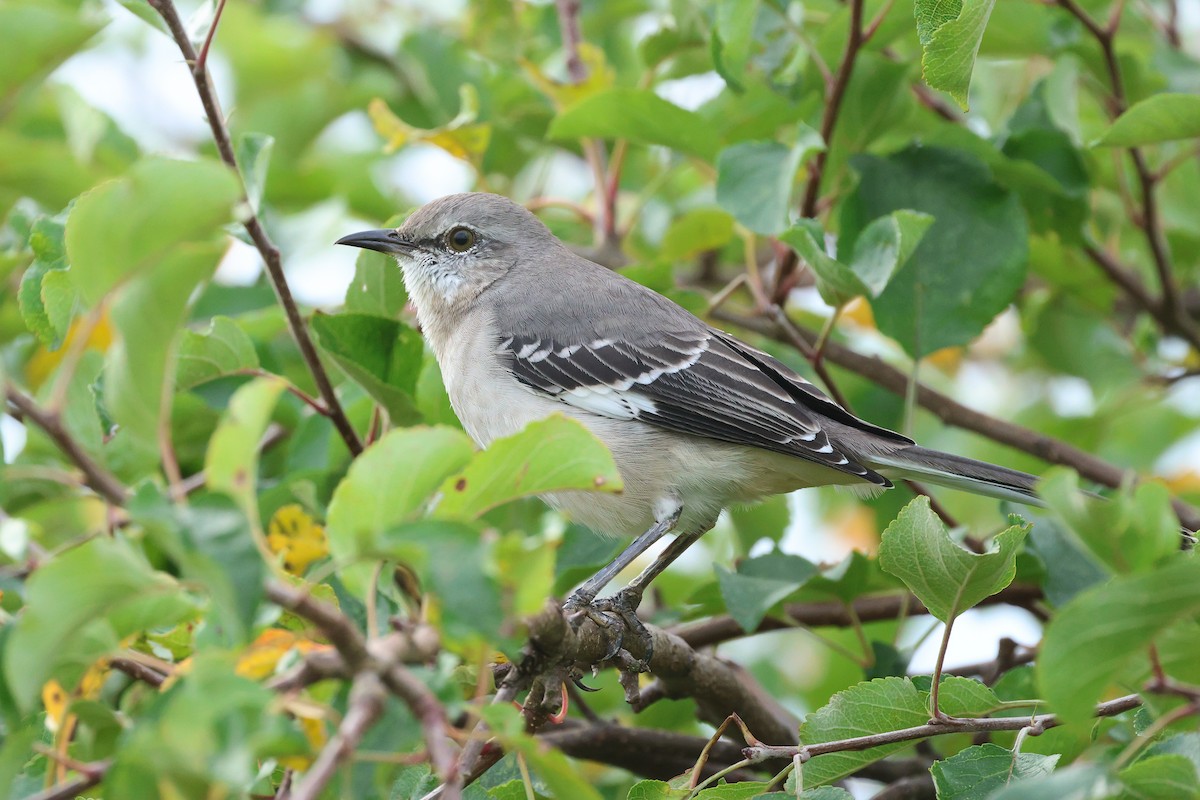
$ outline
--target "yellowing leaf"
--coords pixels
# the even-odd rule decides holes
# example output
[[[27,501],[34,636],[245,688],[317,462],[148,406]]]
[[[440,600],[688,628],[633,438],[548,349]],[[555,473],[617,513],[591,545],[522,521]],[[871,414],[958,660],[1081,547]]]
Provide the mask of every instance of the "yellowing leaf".
[[[282,556],[285,569],[294,575],[302,575],[311,563],[326,557],[329,552],[324,529],[297,504],[290,504],[277,509],[268,524],[267,543],[272,553]]]
[[[322,717],[298,714],[294,708],[292,713],[296,713],[296,720],[301,731],[307,740],[313,752],[319,752],[327,742],[328,736]],[[311,764],[313,759],[309,756],[286,756],[279,759],[280,766],[298,771],[306,770]]]
[[[460,87],[460,110],[456,117],[444,126],[431,129],[423,129],[412,126],[394,114],[382,99],[376,98],[369,103],[367,112],[377,133],[385,140],[384,150],[388,153],[393,152],[408,144],[419,142],[425,142],[441,148],[455,157],[472,163],[480,158],[487,149],[490,140],[491,124],[476,122],[478,114],[478,96],[473,86],[465,84]]]
[[[26,379],[31,388],[37,389],[54,371],[62,361],[66,353],[72,350],[78,337],[84,332],[87,338],[83,346],[85,350],[106,351],[113,342],[113,330],[106,311],[98,322],[87,331],[88,322],[84,319],[78,319],[73,322],[63,343],[58,349],[51,351],[43,344],[38,347],[25,366]]]
[[[238,675],[255,680],[260,680],[274,674],[281,659],[293,649],[305,654],[317,650],[328,649],[328,645],[321,645],[297,636],[293,631],[271,628],[262,632],[245,650],[239,658],[235,670]]]
[[[956,374],[964,359],[965,353],[964,348],[955,346],[940,349],[925,357],[925,361],[935,366],[944,373],[951,376]]]
[[[520,58],[520,63],[533,84],[542,92],[550,98],[558,109],[566,108],[590,96],[613,86],[615,81],[614,72],[607,63],[602,48],[583,41],[578,48],[579,57],[586,69],[587,77],[582,83],[561,83],[549,77],[530,61]]]
[[[48,730],[52,732],[58,731],[65,717],[68,704],[68,694],[57,680],[52,679],[43,685],[42,692],[42,700],[46,713],[45,723]]]

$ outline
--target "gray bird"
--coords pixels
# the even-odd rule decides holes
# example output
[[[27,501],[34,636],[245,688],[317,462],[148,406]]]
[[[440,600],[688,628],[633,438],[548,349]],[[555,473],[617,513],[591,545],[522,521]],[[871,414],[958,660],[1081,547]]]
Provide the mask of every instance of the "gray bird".
[[[469,435],[480,447],[557,412],[577,419],[609,448],[625,484],[623,493],[556,492],[543,499],[595,531],[614,535],[641,535],[609,565],[581,586],[568,601],[568,607],[591,608],[600,589],[665,533],[677,527],[680,533],[663,554],[625,589],[603,604],[641,630],[634,612],[648,583],[713,525],[723,508],[806,487],[832,485],[891,488],[889,477],[910,477],[990,496],[1033,503],[1034,476],[918,446],[907,437],[856,418],[779,360],[709,325],[660,294],[573,253],[533,214],[508,198],[483,192],[444,196],[415,211],[400,228],[356,232],[336,242],[396,256],[423,331],[436,355],[452,406]]]

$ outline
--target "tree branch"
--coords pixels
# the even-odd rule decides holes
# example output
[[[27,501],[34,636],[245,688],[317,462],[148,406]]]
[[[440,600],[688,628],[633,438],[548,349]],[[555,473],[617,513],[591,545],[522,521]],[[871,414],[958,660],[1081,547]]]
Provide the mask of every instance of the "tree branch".
[[[271,580],[265,587],[265,595],[268,600],[315,624],[344,659],[349,672],[359,672],[368,666],[371,658],[365,639],[350,619],[334,606],[313,597],[306,591]]]
[[[457,800],[459,787],[454,769],[454,756],[448,745],[449,726],[444,709],[429,689],[400,663],[409,655],[422,652],[421,646],[399,633],[368,642],[349,618],[338,609],[309,595],[306,591],[277,582],[268,582],[265,591],[267,599],[315,624],[337,650],[338,660],[311,653],[298,669],[274,681],[270,686],[279,691],[292,691],[319,680],[354,675],[356,686],[368,675],[372,679],[362,684],[364,693],[373,693],[375,684],[382,685],[406,704],[420,723],[432,765],[447,783],[444,795],[448,800]],[[369,726],[374,720],[365,716],[372,708],[364,699],[358,724]]]
[[[980,732],[1013,731],[1030,728],[1039,732],[1063,724],[1054,713],[1033,716],[990,718],[951,718],[909,728],[809,745],[751,745],[742,750],[745,757],[756,762],[761,759],[799,756],[802,762],[818,756],[836,752],[859,751],[883,745],[926,738],[943,734]],[[1133,694],[1100,704],[1095,709],[1095,717],[1114,716],[1142,705],[1141,696]]]
[[[99,761],[83,765],[79,777],[59,783],[44,790],[24,798],[24,800],[77,800],[84,792],[100,783],[111,766],[111,761]]]
[[[263,259],[278,300],[284,310],[289,329],[312,376],[333,424],[352,455],[357,456],[363,449],[360,439],[347,418],[291,293],[283,268],[280,252],[263,227],[257,213],[250,209],[243,224]],[[221,160],[244,182],[236,158],[231,136],[220,108],[220,103],[203,62],[199,59],[172,0],[147,0],[164,21],[188,65]]]
[[[930,613],[915,596],[901,593],[857,598],[850,606],[837,601],[788,604],[784,610],[793,623],[766,617],[754,633],[793,629],[795,624],[811,627],[853,627],[855,616],[862,623],[925,615]],[[703,648],[748,635],[731,616],[722,615],[673,627],[670,632],[694,648]],[[1040,587],[1023,584],[1012,584],[1001,591],[981,601],[978,606],[1004,604],[1025,607],[1042,598],[1043,594]]]
[[[371,672],[363,672],[356,677],[351,688],[347,709],[337,732],[326,744],[319,755],[290,794],[290,800],[316,800],[339,768],[350,760],[363,737],[382,714],[387,696],[378,675]]]
[[[916,402],[947,424],[967,429],[1052,463],[1071,467],[1086,479],[1111,487],[1120,487],[1129,472],[1063,441],[972,409],[923,384],[916,384]],[[867,356],[831,340],[826,347],[826,359],[870,380],[888,391],[905,397],[909,380],[907,375],[876,356]],[[736,324],[787,344],[791,341],[775,323],[717,311],[713,316],[717,319]],[[1200,527],[1200,510],[1174,497],[1172,505],[1181,522],[1192,531]],[[815,341],[816,336],[812,331],[796,328],[807,342]]]
[[[41,429],[84,475],[86,485],[113,505],[122,506],[128,500],[128,491],[119,480],[90,456],[63,425],[60,414],[40,409],[32,398],[11,385],[5,393],[8,402],[19,412],[26,423],[31,422]]]
[[[1200,331],[1188,315],[1173,274],[1168,246],[1162,228],[1155,192],[1157,177],[1149,168],[1142,149],[1130,146],[1127,151],[1132,161],[1138,182],[1142,206],[1141,213],[1133,220],[1144,233],[1158,277],[1162,296],[1158,313],[1148,308],[1161,322],[1164,314],[1172,320],[1169,328],[1181,332],[1194,347],[1200,340]],[[1111,87],[1111,94],[1108,104],[1111,117],[1118,117],[1127,109],[1128,105],[1115,46],[1115,38],[1120,19],[1120,4],[1107,26],[1103,27],[1074,0],[1058,0],[1058,4],[1080,22],[1095,39],[1101,50]]]
[[[800,216],[807,218],[815,217],[824,171],[841,107],[858,53],[866,40],[863,33],[863,14],[864,0],[849,0],[850,12],[850,22],[847,42],[836,71],[826,83],[826,99],[819,130],[824,148],[815,154],[810,168],[800,208]],[[790,290],[792,277],[798,265],[798,255],[790,248],[781,261],[773,297],[776,303],[782,303]]]

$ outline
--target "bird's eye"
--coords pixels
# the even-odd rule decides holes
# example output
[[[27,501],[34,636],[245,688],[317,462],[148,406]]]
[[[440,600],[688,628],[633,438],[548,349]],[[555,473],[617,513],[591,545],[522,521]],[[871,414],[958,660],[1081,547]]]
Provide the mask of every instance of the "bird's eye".
[[[456,252],[462,253],[468,251],[476,244],[477,238],[475,233],[471,229],[464,227],[455,227],[448,232],[445,237],[445,241],[448,248]]]

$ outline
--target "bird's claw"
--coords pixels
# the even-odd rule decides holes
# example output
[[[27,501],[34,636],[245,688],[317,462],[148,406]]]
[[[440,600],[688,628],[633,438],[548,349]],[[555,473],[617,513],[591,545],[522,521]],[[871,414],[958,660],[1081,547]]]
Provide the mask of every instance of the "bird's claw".
[[[636,613],[641,601],[641,592],[626,588],[609,597],[597,600],[573,595],[562,607],[575,618],[586,617],[609,633],[608,648],[602,658],[602,662],[615,661],[625,670],[636,672],[648,672],[653,652],[653,638]],[[643,658],[636,658],[625,646],[626,636],[631,633],[637,640],[643,654]]]

